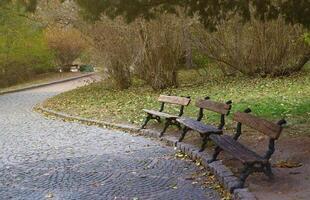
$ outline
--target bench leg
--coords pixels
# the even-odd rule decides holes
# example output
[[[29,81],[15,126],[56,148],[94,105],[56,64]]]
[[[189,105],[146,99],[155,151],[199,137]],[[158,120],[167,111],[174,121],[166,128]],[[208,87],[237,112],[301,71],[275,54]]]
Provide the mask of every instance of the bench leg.
[[[155,118],[158,123],[161,123],[161,121],[160,117],[156,116],[156,118]]]
[[[175,124],[178,128],[179,130],[183,130],[182,129],[181,125],[177,122]]]
[[[182,142],[186,134],[189,130],[189,128],[188,127],[184,127],[180,137],[179,140],[179,142]]]
[[[247,178],[253,171],[253,166],[251,165],[245,165],[244,168],[241,173],[240,178],[240,183],[239,187],[242,188],[244,187],[245,182]]]
[[[144,121],[143,126],[142,124],[141,129],[144,129],[147,124],[152,118],[153,117],[149,114],[148,114]]]
[[[204,151],[206,147],[209,140],[209,136],[210,135],[206,134],[203,136],[203,142],[200,150],[198,151],[200,152]]]
[[[271,166],[271,164],[269,163],[265,165],[264,170],[265,171],[263,171],[265,175],[269,177],[270,180],[271,178],[271,181],[274,177]]]
[[[166,120],[164,128],[160,134],[160,137],[162,137],[166,131],[169,126],[171,125],[171,121],[167,119]]]
[[[208,161],[208,163],[211,163],[217,160],[217,156],[219,155],[222,150],[218,145],[215,149],[211,160]]]

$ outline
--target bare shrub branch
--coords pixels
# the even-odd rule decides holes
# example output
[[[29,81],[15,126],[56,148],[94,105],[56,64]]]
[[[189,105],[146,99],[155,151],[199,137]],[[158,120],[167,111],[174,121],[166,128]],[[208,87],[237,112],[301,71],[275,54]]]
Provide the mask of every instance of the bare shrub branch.
[[[276,20],[266,22],[262,22],[257,20],[253,20],[245,24],[240,23],[240,20],[236,17],[218,27],[218,31],[212,33],[206,32],[200,24],[193,26],[193,36],[192,38],[197,48],[206,55],[221,65],[224,72],[226,67],[250,76],[279,76],[288,75],[294,72],[301,70],[303,66],[309,59],[309,50],[302,37],[304,31],[301,26],[295,25],[287,25],[284,20],[280,18]]]

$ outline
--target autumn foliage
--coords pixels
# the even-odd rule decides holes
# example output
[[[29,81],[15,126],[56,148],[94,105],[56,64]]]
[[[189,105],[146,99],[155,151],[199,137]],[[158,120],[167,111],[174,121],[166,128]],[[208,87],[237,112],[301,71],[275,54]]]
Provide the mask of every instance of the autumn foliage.
[[[84,52],[87,47],[87,44],[83,38],[82,34],[77,30],[73,28],[50,27],[48,28],[47,28],[45,32],[45,36],[48,46],[54,53],[56,58],[56,62],[58,66],[62,68],[65,71],[69,71],[72,64],[74,60],[75,60]]]

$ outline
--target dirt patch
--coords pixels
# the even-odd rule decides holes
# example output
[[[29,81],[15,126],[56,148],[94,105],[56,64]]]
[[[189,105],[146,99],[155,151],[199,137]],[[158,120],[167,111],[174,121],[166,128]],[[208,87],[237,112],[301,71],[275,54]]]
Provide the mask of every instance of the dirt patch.
[[[276,151],[273,157],[272,163],[276,163],[282,161],[287,161],[290,163],[302,164],[302,166],[294,168],[281,168],[274,166],[273,170],[275,175],[275,179],[271,182],[263,176],[261,174],[252,176],[249,178],[248,183],[250,188],[256,195],[259,199],[282,200],[305,200],[310,198],[310,159],[309,161],[310,153],[310,137],[298,137],[294,138],[288,137],[284,137],[279,139],[276,146]],[[262,141],[255,144],[257,148],[262,150]],[[248,139],[248,144],[254,145],[255,141],[252,139]]]

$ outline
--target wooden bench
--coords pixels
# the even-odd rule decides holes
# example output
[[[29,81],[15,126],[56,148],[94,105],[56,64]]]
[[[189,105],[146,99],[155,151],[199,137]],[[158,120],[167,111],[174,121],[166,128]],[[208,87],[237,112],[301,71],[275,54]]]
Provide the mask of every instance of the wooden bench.
[[[141,129],[144,129],[147,124],[151,119],[155,119],[156,120],[160,123],[161,122],[161,118],[163,118],[166,120],[164,128],[161,133],[160,136],[161,138],[165,132],[170,125],[175,125],[179,128],[181,129],[181,128],[180,124],[176,121],[177,118],[182,116],[183,115],[185,106],[188,106],[191,100],[190,97],[182,97],[172,96],[160,95],[158,99],[159,102],[161,102],[161,106],[159,110],[160,111],[143,109],[143,111],[147,113],[147,117],[146,117]],[[180,109],[178,114],[177,115],[171,114],[164,112],[165,106],[166,103],[180,106]]]
[[[212,158],[209,162],[210,163],[216,160],[220,152],[224,151],[228,153],[238,160],[241,161],[244,166],[240,176],[240,188],[243,187],[246,179],[251,173],[256,172],[262,172],[270,178],[274,177],[271,168],[270,159],[275,150],[275,142],[279,137],[282,131],[282,126],[287,123],[283,119],[275,123],[271,122],[261,118],[249,114],[252,110],[248,109],[244,112],[239,112],[235,113],[233,118],[237,123],[237,127],[236,132],[234,136],[224,135],[210,135],[210,139],[217,145]],[[237,141],[242,133],[242,125],[245,125],[264,134],[269,137],[269,142],[268,149],[264,155],[259,155],[254,151]]]
[[[213,101],[209,100],[209,97],[204,98],[206,99],[198,100],[195,105],[195,106],[199,108],[199,113],[197,119],[194,119],[186,117],[181,117],[177,119],[177,122],[184,126],[182,133],[179,139],[179,143],[180,142],[185,138],[187,132],[191,130],[197,131],[203,139],[203,142],[200,151],[203,151],[205,148],[209,139],[209,135],[212,134],[222,134],[222,130],[225,124],[225,116],[226,116],[230,113],[232,101],[229,101],[225,103],[220,103]],[[204,124],[204,123],[200,121],[203,119],[204,115],[204,109],[215,112],[220,114],[220,123],[217,127],[215,126]]]

